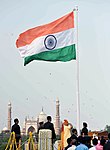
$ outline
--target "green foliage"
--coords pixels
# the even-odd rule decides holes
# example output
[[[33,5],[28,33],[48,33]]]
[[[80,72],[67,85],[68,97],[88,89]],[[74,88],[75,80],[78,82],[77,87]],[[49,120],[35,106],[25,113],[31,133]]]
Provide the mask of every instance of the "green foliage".
[[[6,144],[0,144],[0,150],[5,150],[6,146]]]
[[[110,125],[106,125],[105,130],[109,132],[107,133],[110,133]]]
[[[10,134],[1,133],[0,136],[0,150],[5,150],[6,147],[10,136]],[[22,143],[25,143],[25,140],[26,142],[29,137],[30,136],[24,136],[26,135],[22,136],[21,140],[22,138]]]
[[[0,150],[4,150],[6,147],[8,140],[10,136],[10,132],[9,134],[4,133],[0,133]]]

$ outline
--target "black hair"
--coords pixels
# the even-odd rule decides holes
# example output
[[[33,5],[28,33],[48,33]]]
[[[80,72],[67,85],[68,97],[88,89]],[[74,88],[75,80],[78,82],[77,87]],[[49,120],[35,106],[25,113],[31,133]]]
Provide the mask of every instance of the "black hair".
[[[110,139],[110,133],[108,133],[108,139]]]
[[[79,136],[78,139],[79,142],[83,144],[87,143],[86,142],[86,138],[81,136]]]
[[[91,142],[91,137],[89,136],[85,136],[86,142],[89,143]]]
[[[95,137],[92,141],[93,145],[97,145],[98,143],[98,139],[96,138]]]
[[[77,140],[76,139],[72,139],[71,142],[72,145],[77,145]]]
[[[45,122],[39,122],[39,125],[41,125]]]
[[[15,123],[20,121],[16,118],[15,120],[14,118],[14,121]]]
[[[85,122],[83,122],[83,126],[86,127],[87,127],[87,123]]]
[[[76,133],[75,132],[77,133],[77,129],[73,128],[72,131],[72,133]]]
[[[102,138],[100,141],[100,145],[104,146],[104,145],[106,142],[106,140]]]
[[[68,138],[67,140],[68,146],[71,142],[71,138]]]
[[[51,121],[51,116],[47,116],[47,120],[50,121]]]
[[[77,136],[74,134],[72,134],[71,137],[71,139],[75,139],[78,140]]]

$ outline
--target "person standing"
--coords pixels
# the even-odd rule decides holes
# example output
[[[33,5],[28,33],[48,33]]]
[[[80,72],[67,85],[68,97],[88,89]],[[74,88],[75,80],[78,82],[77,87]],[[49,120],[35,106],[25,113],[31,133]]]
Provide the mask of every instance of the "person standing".
[[[16,141],[17,145],[18,148],[19,144],[19,141],[21,138],[20,126],[17,124],[19,124],[19,120],[17,118],[15,119],[14,120],[14,125],[12,127],[11,132],[14,132],[15,134]]]
[[[70,147],[72,146],[71,141],[73,139],[69,138],[67,140],[68,145],[66,146],[64,150],[66,150]]]
[[[66,149],[64,148],[67,147],[68,143],[67,144],[67,139],[71,137],[71,130],[72,126],[69,122],[68,124],[68,120],[65,119],[62,125],[61,138],[61,145],[62,149]]]
[[[89,150],[96,150],[96,145],[98,144],[98,140],[99,139],[96,138],[92,139],[93,148],[92,146]]]
[[[56,138],[56,136],[54,126],[52,122],[51,124],[52,119],[51,116],[47,116],[47,121],[44,125],[44,129],[50,129],[52,132],[52,143],[54,143],[54,141]]]
[[[104,145],[103,150],[110,150],[110,132],[108,135],[108,140],[106,144]]]
[[[75,150],[89,150],[87,146],[86,145],[86,141],[85,137],[81,136],[79,136],[78,139],[79,143],[80,143],[76,148]]]
[[[85,135],[87,136],[88,134],[87,123],[85,122],[83,122],[83,127],[81,133],[82,136],[86,136]]]
[[[75,139],[71,139],[71,143],[69,144],[73,145],[66,150],[75,150],[76,148],[76,144],[77,140]]]
[[[96,145],[96,150],[103,150],[104,144],[105,146],[106,141],[103,137],[100,141],[101,142]]]
[[[77,131],[77,129],[73,128],[72,131],[72,135],[77,137],[78,136]]]

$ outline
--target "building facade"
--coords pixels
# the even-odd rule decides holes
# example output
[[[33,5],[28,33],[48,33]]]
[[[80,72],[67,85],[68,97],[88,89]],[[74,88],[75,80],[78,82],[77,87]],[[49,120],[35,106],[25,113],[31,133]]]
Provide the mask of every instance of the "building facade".
[[[26,117],[24,123],[22,133],[23,134],[27,135],[29,132],[36,133],[38,129],[39,125],[39,122],[44,122],[45,124],[47,117],[48,116],[44,113],[43,108],[41,112],[39,115],[38,115],[36,119],[32,118],[31,119],[28,117]]]
[[[31,131],[32,133],[36,133],[38,129],[39,125],[40,121],[41,122],[45,123],[47,120],[47,116],[44,112],[42,107],[42,110],[36,118],[31,118],[31,119],[28,117],[26,117],[24,121],[22,130],[21,131],[22,134],[26,135]],[[60,135],[60,129],[61,125],[60,120],[60,107],[59,100],[57,97],[56,102],[56,111],[55,120],[54,124],[55,130],[56,135]],[[12,106],[10,101],[8,104],[8,122],[7,129],[5,130],[11,131],[11,123],[12,117],[11,119],[12,110]],[[4,130],[6,128],[5,126]]]

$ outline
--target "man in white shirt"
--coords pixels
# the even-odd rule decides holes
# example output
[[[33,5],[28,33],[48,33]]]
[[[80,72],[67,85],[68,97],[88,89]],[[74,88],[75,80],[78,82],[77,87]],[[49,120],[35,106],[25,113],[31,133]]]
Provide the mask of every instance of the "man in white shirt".
[[[98,143],[98,139],[94,138],[92,141],[93,147],[92,147],[88,150],[96,150],[96,146]]]
[[[66,150],[75,150],[76,148],[76,139],[71,139],[71,143],[69,144],[73,145]]]

